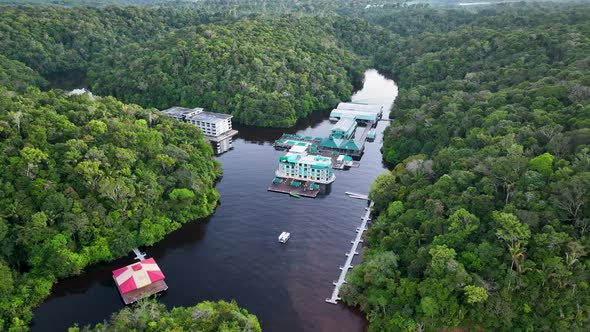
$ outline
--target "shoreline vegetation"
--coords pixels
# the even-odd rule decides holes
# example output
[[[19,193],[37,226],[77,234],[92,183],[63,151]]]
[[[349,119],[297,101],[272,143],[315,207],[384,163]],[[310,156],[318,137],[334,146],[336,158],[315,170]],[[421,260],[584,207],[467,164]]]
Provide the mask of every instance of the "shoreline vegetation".
[[[367,313],[370,331],[505,330],[560,330],[581,331],[590,328],[589,248],[588,228],[590,220],[590,38],[590,9],[572,11],[555,9],[546,15],[523,12],[490,16],[482,15],[478,23],[407,35],[386,52],[378,52],[377,68],[395,77],[401,90],[390,115],[394,122],[384,132],[383,158],[395,167],[378,177],[371,187],[370,198],[375,201],[378,217],[367,233],[363,262],[354,268],[342,290],[343,301]]]
[[[154,300],[143,300],[130,307],[126,307],[111,316],[110,320],[87,327],[70,327],[67,332],[119,332],[136,331],[140,332],[179,331],[191,331],[214,332],[220,331],[235,332],[247,331],[252,332],[258,332],[262,331],[257,318],[244,309],[239,308],[235,302],[227,302],[223,301],[215,302],[205,301],[191,307],[177,307],[167,310],[165,306]]]
[[[205,0],[196,6],[179,1],[153,7],[121,7],[1,6],[0,29],[0,231],[0,330],[27,331],[33,309],[47,297],[55,281],[78,274],[91,264],[120,257],[137,245],[152,245],[184,223],[212,214],[219,197],[213,186],[222,171],[198,128],[160,116],[156,109],[179,104],[233,114],[237,124],[288,128],[304,117],[348,99],[366,68],[373,67],[396,81],[401,90],[390,115],[393,121],[384,134],[383,159],[395,166],[377,179],[370,190],[379,215],[368,232],[363,262],[354,268],[342,293],[345,303],[359,307],[367,316],[370,331],[465,329],[520,330],[589,330],[590,324],[589,252],[590,138],[590,7],[586,4],[510,4],[468,9],[399,5],[386,0],[383,7],[370,9],[361,1],[248,1],[239,3]],[[100,98],[66,96],[63,90],[49,90],[45,78],[57,72],[77,72],[85,75],[81,81]],[[189,311],[167,311],[155,304],[143,304],[174,321]],[[234,305],[206,303],[215,310],[238,310]],[[105,4],[67,0],[64,4]],[[135,309],[124,309],[118,318]]]

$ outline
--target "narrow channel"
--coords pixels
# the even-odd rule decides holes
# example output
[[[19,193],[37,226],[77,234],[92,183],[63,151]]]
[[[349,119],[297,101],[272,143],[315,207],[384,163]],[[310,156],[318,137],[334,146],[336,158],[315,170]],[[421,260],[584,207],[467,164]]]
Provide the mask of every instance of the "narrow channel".
[[[278,159],[285,151],[275,151],[272,144],[284,130],[252,128],[239,128],[240,134],[234,139],[234,149],[218,157],[223,166],[223,177],[217,186],[221,199],[221,204],[210,218],[188,224],[152,247],[142,248],[148,255],[155,258],[165,274],[169,290],[159,298],[168,307],[193,305],[204,300],[236,300],[241,307],[257,315],[264,331],[362,331],[366,329],[366,322],[362,314],[341,304],[333,305],[324,301],[332,293],[332,283],[339,275],[339,267],[344,261],[366,205],[365,201],[346,198],[345,191],[368,193],[371,183],[386,168],[381,161],[380,149],[383,129],[389,124],[382,120],[377,127],[378,138],[373,142],[368,142],[359,168],[336,172],[336,179],[327,195],[316,198],[294,198],[284,194],[273,193],[266,190],[274,177]],[[123,306],[111,277],[111,271],[132,261],[131,255],[120,260],[91,267],[83,275],[62,281],[55,286],[50,297],[35,311],[31,331],[63,331],[77,323],[82,326],[101,322]],[[351,101],[385,105],[387,111],[398,93],[396,85],[374,70],[367,70],[363,88],[354,94]],[[327,136],[331,127],[329,111],[318,113],[286,132],[310,136]],[[283,231],[291,232],[291,238],[285,246],[277,242],[277,236]],[[389,118],[386,110],[383,118]],[[358,256],[352,264],[358,263]]]

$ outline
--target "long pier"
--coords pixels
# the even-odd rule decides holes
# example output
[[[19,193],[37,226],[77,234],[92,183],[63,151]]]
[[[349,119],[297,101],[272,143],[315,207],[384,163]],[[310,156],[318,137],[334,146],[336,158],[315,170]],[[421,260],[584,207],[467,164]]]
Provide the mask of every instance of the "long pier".
[[[368,195],[357,194],[349,192],[345,192],[349,197],[359,199],[368,200],[370,201],[370,205],[366,209],[366,213],[362,218],[362,222],[360,226],[356,230],[357,234],[354,240],[351,241],[352,245],[350,252],[346,254],[347,258],[344,266],[340,267],[341,272],[338,280],[333,282],[334,288],[331,297],[326,299],[326,302],[334,304],[337,304],[337,301],[342,300],[339,296],[339,292],[342,285],[346,283],[345,278],[348,271],[353,267],[352,262],[354,255],[358,255],[360,253],[357,250],[359,244],[363,242],[362,237],[363,232],[367,229],[366,224],[371,220],[370,217],[374,204],[374,202],[368,199]]]

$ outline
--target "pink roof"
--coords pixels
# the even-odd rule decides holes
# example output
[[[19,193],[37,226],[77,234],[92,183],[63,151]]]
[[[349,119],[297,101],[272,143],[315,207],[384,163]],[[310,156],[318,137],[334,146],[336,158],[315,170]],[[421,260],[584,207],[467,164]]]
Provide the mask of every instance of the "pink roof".
[[[140,262],[128,265],[128,266],[112,271],[114,278],[121,293],[124,294],[146,286],[158,281],[163,280],[165,277],[153,258],[149,258]]]

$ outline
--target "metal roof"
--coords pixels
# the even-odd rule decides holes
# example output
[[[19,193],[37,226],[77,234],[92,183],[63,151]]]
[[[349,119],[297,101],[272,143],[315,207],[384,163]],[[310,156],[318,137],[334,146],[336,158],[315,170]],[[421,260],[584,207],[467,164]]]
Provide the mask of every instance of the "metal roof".
[[[382,106],[378,105],[374,105],[357,103],[350,103],[342,102],[338,104],[337,109],[341,110],[345,110],[360,111],[369,112],[377,114],[382,112]]]
[[[353,118],[347,117],[343,117],[333,126],[332,131],[337,130],[339,130],[345,132],[349,131],[354,125],[355,127],[356,122]]]
[[[203,112],[203,108],[194,108],[192,109],[183,107],[175,106],[161,111],[162,113],[170,116],[182,118],[183,117],[193,115],[198,113]]]
[[[219,113],[207,112],[201,112],[187,117],[187,119],[201,121],[213,121],[226,120],[232,118],[232,115]]]
[[[354,120],[376,121],[377,121],[379,115],[373,112],[360,111],[348,110],[335,109],[331,111],[330,117],[335,118],[341,118],[348,117],[356,119]]]
[[[307,148],[307,144],[303,145],[299,145],[299,143],[290,148],[289,152],[294,153],[301,153],[305,152]]]

